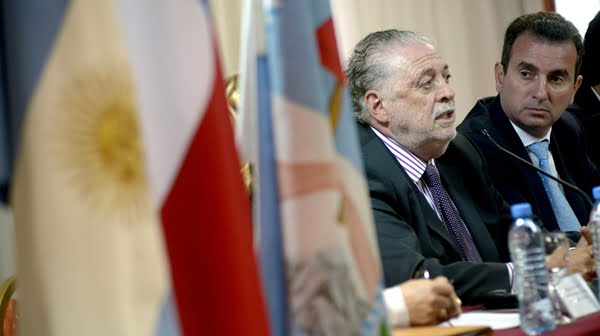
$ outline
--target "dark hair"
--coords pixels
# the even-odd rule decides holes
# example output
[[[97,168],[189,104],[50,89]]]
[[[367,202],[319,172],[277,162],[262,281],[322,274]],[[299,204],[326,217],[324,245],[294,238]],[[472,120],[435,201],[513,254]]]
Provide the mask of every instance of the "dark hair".
[[[390,45],[395,44],[405,46],[411,43],[423,43],[433,45],[432,41],[423,35],[410,31],[402,31],[394,29],[389,29],[372,33],[363,38],[355,47],[350,57],[345,71],[352,100],[354,113],[356,119],[367,124],[369,116],[364,101],[364,94],[369,90],[377,88],[390,74],[388,60],[391,54],[387,53]]]
[[[580,71],[584,51],[582,39],[577,29],[574,25],[559,14],[547,12],[538,12],[538,13],[522,15],[513,21],[508,27],[505,34],[501,62],[505,72],[508,67],[513,45],[516,39],[524,33],[529,32],[543,40],[556,43],[568,42],[572,42],[576,49],[577,53],[574,81]]]
[[[583,85],[588,86],[594,86],[600,83],[600,10],[589,24],[589,25],[585,34],[584,43],[585,55],[584,53],[581,69],[581,74],[583,77]]]

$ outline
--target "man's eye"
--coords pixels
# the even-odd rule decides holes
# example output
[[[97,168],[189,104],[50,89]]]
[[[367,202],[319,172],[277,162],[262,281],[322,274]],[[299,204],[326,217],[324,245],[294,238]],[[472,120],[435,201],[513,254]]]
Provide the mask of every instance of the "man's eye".
[[[432,80],[427,80],[429,81],[422,82],[420,85],[420,87],[425,88],[431,88],[432,84]]]
[[[522,70],[521,72],[520,70],[520,76],[525,79],[529,79],[532,78],[533,75],[532,74],[530,71],[526,71]]]
[[[453,77],[449,74],[448,74],[444,76],[444,78],[447,84],[448,83],[449,83],[451,78]]]
[[[561,76],[557,76],[555,77],[551,77],[550,80],[552,83],[557,84],[561,84],[566,80]]]

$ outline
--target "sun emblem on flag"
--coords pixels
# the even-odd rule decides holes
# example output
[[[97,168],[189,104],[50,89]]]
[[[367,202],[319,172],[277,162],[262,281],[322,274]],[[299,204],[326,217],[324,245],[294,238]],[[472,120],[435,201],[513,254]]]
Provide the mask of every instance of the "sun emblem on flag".
[[[143,164],[143,155],[136,111],[134,91],[128,69],[117,69],[94,70],[82,73],[68,84],[58,104],[58,123],[56,139],[61,139],[57,142],[56,153],[58,162],[61,166],[58,171],[67,173],[67,185],[74,188],[88,204],[100,214],[119,214],[129,216],[138,216],[145,211],[144,207],[148,204],[148,191]]]

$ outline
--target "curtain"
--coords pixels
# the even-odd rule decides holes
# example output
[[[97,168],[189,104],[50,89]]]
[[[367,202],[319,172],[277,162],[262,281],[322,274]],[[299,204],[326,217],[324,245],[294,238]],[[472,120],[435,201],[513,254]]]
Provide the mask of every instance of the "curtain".
[[[436,41],[438,49],[449,65],[452,76],[452,85],[456,91],[457,117],[457,124],[460,122],[479,98],[496,94],[493,67],[500,58],[504,32],[509,23],[518,16],[527,13],[536,12],[544,9],[544,0],[401,0],[330,0],[336,27],[341,56],[344,64],[355,43],[372,31],[394,28],[415,31],[425,34]],[[225,76],[238,72],[240,36],[240,17],[242,0],[212,0],[211,3],[215,19]]]

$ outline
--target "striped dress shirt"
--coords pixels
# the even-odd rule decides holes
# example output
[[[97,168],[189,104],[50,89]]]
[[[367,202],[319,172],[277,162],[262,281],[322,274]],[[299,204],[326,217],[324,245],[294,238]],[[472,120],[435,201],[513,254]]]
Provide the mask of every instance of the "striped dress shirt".
[[[411,152],[406,149],[394,140],[388,137],[376,129],[371,127],[377,136],[382,140],[385,145],[391,152],[427,200],[432,209],[435,211],[440,221],[445,222],[435,205],[433,196],[427,184],[421,179],[426,169],[427,164],[431,164],[435,165],[435,160],[431,159],[428,163],[423,161]]]

